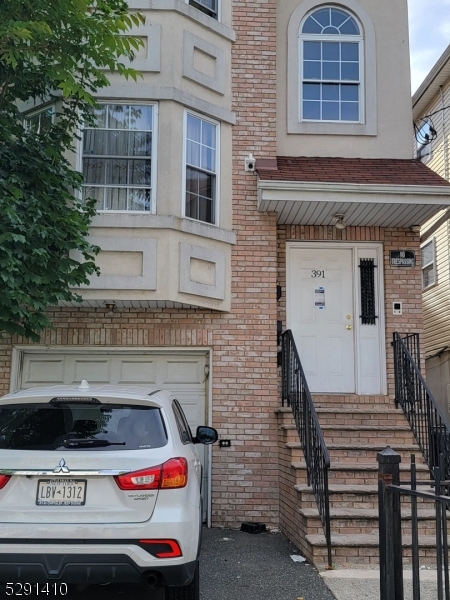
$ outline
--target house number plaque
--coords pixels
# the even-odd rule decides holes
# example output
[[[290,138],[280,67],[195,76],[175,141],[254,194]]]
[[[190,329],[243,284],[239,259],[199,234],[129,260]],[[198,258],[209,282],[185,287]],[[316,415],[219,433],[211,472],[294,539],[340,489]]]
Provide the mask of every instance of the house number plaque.
[[[390,251],[390,265],[398,267],[411,267],[415,266],[415,251],[398,250],[400,251]]]

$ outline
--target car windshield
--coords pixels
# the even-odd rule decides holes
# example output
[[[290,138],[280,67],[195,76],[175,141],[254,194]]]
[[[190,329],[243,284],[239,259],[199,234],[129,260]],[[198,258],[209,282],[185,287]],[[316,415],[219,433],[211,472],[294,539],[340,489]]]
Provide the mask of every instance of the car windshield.
[[[158,448],[167,444],[167,434],[160,410],[155,407],[134,406],[123,404],[111,404],[105,405],[97,404],[87,405],[68,402],[55,405],[32,403],[0,406],[0,449],[25,450],[82,450],[113,451]]]

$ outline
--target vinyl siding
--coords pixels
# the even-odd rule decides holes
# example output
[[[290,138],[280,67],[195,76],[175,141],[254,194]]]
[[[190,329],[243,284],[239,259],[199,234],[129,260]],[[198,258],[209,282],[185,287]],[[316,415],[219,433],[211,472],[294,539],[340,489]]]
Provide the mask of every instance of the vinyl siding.
[[[436,279],[436,284],[423,292],[424,321],[425,327],[425,348],[427,356],[439,350],[443,347],[450,344],[450,304],[449,300],[450,290],[449,265],[449,243],[450,223],[448,221],[440,227],[433,237],[435,241]]]
[[[450,346],[450,257],[449,245],[450,222],[446,221],[430,238],[435,240],[436,284],[423,292],[423,298],[425,333],[425,345],[426,355],[429,356],[446,346]],[[437,132],[437,139],[432,142],[430,156],[423,159],[424,164],[449,180],[449,160],[450,110],[449,109],[434,114],[431,118],[434,127]],[[450,80],[443,89],[443,99],[439,93],[423,113],[426,115],[438,111],[444,106],[450,106]],[[422,231],[426,230],[437,221],[444,211],[441,211],[424,225]]]

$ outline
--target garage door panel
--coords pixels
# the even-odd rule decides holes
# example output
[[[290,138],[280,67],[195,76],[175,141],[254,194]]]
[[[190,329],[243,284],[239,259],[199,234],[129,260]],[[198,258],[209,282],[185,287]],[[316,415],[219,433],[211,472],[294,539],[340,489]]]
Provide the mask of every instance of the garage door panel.
[[[111,380],[111,369],[110,360],[107,358],[102,359],[93,357],[73,358],[71,361],[69,356],[67,362],[70,364],[73,360],[73,377],[71,383],[75,383],[80,382],[84,379],[92,383],[99,384],[104,384],[113,383]]]
[[[144,384],[157,385],[156,379],[157,365],[156,360],[146,357],[132,357],[128,358],[117,358],[117,384]]]
[[[184,412],[193,433],[195,434],[195,431],[198,425],[205,424],[205,417],[203,413],[202,415],[201,405],[199,402],[198,396],[190,398],[185,395],[181,401],[181,396],[178,396]]]
[[[65,363],[64,358],[58,357],[43,360],[42,357],[38,358],[32,356],[25,356],[23,362],[22,387],[30,387],[46,385],[48,381],[49,374],[51,374],[52,380],[56,384],[64,384],[64,373]]]
[[[155,385],[156,387],[173,391],[185,410],[190,412],[192,420],[197,424],[204,424],[205,414],[205,373],[206,355],[189,358],[166,355],[151,354],[131,355],[110,353],[106,354],[69,353],[65,354],[57,354],[44,351],[41,353],[24,351],[22,372],[19,376],[18,389],[39,386],[65,384],[73,385],[79,383],[84,379],[91,383],[132,385],[137,384]]]
[[[160,384],[169,387],[172,385],[188,384],[186,385],[196,384],[200,385],[205,381],[204,370],[205,361],[203,357],[202,360],[198,359],[165,359],[162,365],[164,374]]]
[[[22,373],[19,377],[18,389],[40,386],[64,384],[73,385],[79,384],[84,379],[91,383],[100,384],[121,384],[125,385],[144,384],[172,391],[181,404],[193,431],[200,425],[204,425],[206,421],[205,404],[205,373],[206,355],[186,356],[151,353],[146,354],[104,353],[57,353],[44,351],[42,352],[24,352]]]

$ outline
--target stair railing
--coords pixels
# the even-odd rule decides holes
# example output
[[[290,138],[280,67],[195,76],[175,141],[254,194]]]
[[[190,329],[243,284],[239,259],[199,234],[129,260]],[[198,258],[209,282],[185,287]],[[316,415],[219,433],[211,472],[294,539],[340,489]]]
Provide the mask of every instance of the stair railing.
[[[292,409],[293,414],[306,463],[308,485],[312,487],[325,535],[328,555],[328,567],[332,568],[331,547],[331,533],[328,473],[330,466],[330,459],[305,376],[291,330],[286,330],[281,336],[282,352],[282,406],[286,406]]]
[[[450,481],[450,423],[434,398],[420,371],[419,334],[410,334],[406,335],[395,332],[393,341],[395,374],[395,405],[401,407],[428,466],[432,470],[440,466],[439,455],[444,454],[444,480]]]

